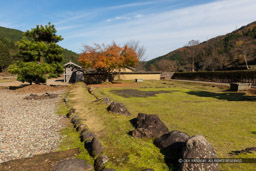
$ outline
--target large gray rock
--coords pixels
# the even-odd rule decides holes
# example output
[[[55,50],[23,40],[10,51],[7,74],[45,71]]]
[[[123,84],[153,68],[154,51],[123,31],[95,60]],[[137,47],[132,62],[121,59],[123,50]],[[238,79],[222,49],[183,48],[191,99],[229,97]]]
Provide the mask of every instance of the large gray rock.
[[[87,139],[84,144],[85,150],[86,148],[89,153],[90,154],[92,154],[92,139]]]
[[[108,161],[108,157],[104,155],[98,157],[97,158],[94,162],[94,165],[95,171],[101,171],[104,170],[102,169],[107,170],[109,169],[104,169],[105,167],[105,163]]]
[[[123,104],[119,102],[112,102],[107,109],[107,110],[112,112],[115,113],[122,114],[128,116],[132,115],[131,114],[127,109],[124,104]]]
[[[79,119],[79,116],[75,115],[77,116],[73,116],[71,120],[71,123],[74,123],[75,120]]]
[[[218,158],[218,157],[215,151],[208,141],[202,136],[200,135],[195,135],[187,140],[183,149],[183,154],[182,158],[199,159],[205,159]],[[219,171],[219,167],[218,163],[197,163],[185,162],[187,163],[182,163],[180,166],[180,170],[185,171],[198,171],[196,170],[205,171]]]
[[[66,159],[68,160],[64,160],[57,162],[58,163],[54,166],[54,170],[57,171],[93,171],[93,166],[85,163],[85,160],[79,159]]]
[[[156,139],[155,138],[154,144],[166,153],[168,156],[179,157],[181,156],[181,153],[186,141],[190,138],[190,136],[183,132],[177,131],[178,130],[174,130],[169,133],[162,136]]]
[[[132,131],[132,136],[135,137],[143,138],[144,137],[153,137],[157,138],[160,137],[165,134],[169,133],[169,131],[168,129],[163,122],[159,119],[158,115],[154,115],[148,114],[139,113],[137,118],[136,125],[135,124],[136,129]]]
[[[88,87],[88,91],[91,95],[92,93],[95,89],[94,87],[93,87]]]
[[[82,119],[77,119],[75,120],[74,120],[73,124],[75,129],[76,128],[80,125],[81,125],[81,123]]]
[[[71,116],[75,113],[76,109],[72,108],[68,111],[67,116],[68,118],[73,117]]]
[[[109,97],[105,97],[101,99],[103,100],[102,101],[107,104],[111,104],[111,99]]]
[[[34,94],[30,94],[30,95],[25,97],[24,99],[29,100],[40,100],[54,98],[58,97],[58,94],[50,94],[46,92],[45,94],[41,95]]]
[[[93,133],[91,132],[84,132],[82,133],[80,139],[81,137],[81,142],[82,142],[88,139],[91,139],[97,136]]]
[[[104,150],[104,148],[100,142],[97,138],[93,138],[91,144],[92,142],[92,150],[91,148],[92,152],[92,156],[97,156],[103,152]]]
[[[86,125],[82,124],[81,124],[77,126],[76,129],[77,132],[81,131],[85,129],[86,129]]]
[[[81,130],[80,135],[82,135],[84,133],[89,131],[88,128],[85,128]]]

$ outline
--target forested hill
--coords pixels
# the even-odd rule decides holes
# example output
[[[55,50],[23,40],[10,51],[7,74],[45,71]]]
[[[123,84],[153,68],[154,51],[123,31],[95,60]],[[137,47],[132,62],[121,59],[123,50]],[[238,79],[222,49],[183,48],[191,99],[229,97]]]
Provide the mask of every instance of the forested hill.
[[[253,65],[256,65],[256,22],[254,22],[234,31],[230,33],[223,36],[219,36],[194,46],[187,46],[180,48],[165,55],[156,58],[147,62],[145,68],[149,70],[182,71],[191,71],[193,68],[193,62],[194,64],[194,71],[206,71],[223,70],[242,69],[246,68],[245,61],[246,60],[248,61],[249,67],[253,67]]]
[[[13,29],[2,27],[0,25],[0,38],[4,38],[10,42],[10,41],[14,41],[15,42],[21,39],[23,35],[23,32],[15,29]]]
[[[15,29],[6,28],[4,27],[0,27],[0,71],[4,68],[8,67],[9,65],[17,59],[15,56],[16,53],[18,49],[17,48],[15,44],[18,41],[22,38],[23,34],[23,32]],[[66,63],[71,60],[72,61],[76,63],[77,63],[78,58],[78,54],[69,50],[63,48],[63,55],[64,59],[62,62],[63,64]]]

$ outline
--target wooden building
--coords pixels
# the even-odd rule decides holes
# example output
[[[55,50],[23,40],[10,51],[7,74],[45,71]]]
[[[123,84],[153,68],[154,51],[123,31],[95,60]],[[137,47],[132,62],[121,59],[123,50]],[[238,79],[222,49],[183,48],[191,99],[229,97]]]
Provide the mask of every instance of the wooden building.
[[[100,83],[106,81],[107,77],[106,73],[100,73],[93,69],[89,71],[86,72],[82,67],[70,61],[64,65],[65,70],[64,77],[64,82],[73,83],[77,82],[82,81],[88,84]],[[113,70],[111,74],[109,75],[109,79],[110,81],[119,80],[134,80],[138,79],[145,80],[160,80],[160,76],[161,72],[136,72],[134,68],[130,67],[125,67],[125,68]]]
[[[65,70],[64,75],[64,82],[72,83],[80,81],[84,81],[84,71],[81,66],[78,65],[70,61],[71,62],[66,63],[64,66]]]

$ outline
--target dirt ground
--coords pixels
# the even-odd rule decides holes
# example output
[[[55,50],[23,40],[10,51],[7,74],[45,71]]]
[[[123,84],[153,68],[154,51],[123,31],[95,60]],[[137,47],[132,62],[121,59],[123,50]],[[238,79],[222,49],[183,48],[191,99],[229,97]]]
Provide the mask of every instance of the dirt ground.
[[[35,157],[21,159],[9,161],[10,162],[0,163],[0,170],[3,171],[47,171],[45,170],[50,171],[54,170],[54,165],[59,161],[70,158],[74,158],[79,152],[79,151],[78,147],[77,149],[73,149],[66,151],[58,152],[54,152],[33,156]]]
[[[256,94],[256,88],[251,88],[245,92],[249,95],[251,95],[255,96]]]
[[[18,87],[14,86],[10,87],[10,89],[14,90],[15,92],[24,93],[37,93],[52,92],[62,90],[64,90],[68,88],[67,86],[55,86],[43,85],[39,85],[33,84],[33,85],[17,86]]]
[[[23,83],[19,81],[17,81],[15,76],[6,76],[0,75],[0,87],[8,87],[12,86],[17,87],[29,85],[29,84],[25,82],[26,83]],[[47,79],[46,85],[52,85],[59,86],[57,85],[62,86],[69,85],[68,83],[64,82],[63,81],[63,77],[58,77],[60,78],[53,78]]]
[[[63,81],[62,77],[56,78],[52,78],[47,80],[46,84],[39,84],[41,85],[34,84],[30,85],[27,83],[23,83],[19,81],[17,81],[15,76],[6,76],[0,75],[0,90],[1,88],[3,89],[7,88],[16,92],[21,93],[39,93],[56,91],[63,90],[68,89],[66,88],[70,85],[67,83],[63,82]]]
[[[90,87],[99,87],[104,88],[119,87],[137,87],[141,85],[139,84],[138,84],[134,82],[135,83],[120,82],[115,82],[113,83],[96,84],[91,84],[87,86]]]
[[[124,89],[120,90],[112,90],[110,91],[117,95],[127,98],[132,97],[143,97],[156,96],[156,94],[165,93],[171,93],[175,91],[142,91],[134,89]]]

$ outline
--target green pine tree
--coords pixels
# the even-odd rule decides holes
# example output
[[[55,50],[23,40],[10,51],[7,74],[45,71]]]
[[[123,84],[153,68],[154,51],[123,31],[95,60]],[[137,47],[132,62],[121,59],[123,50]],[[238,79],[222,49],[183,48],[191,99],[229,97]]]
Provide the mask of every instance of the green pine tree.
[[[40,83],[44,83],[46,80],[46,74],[48,74],[48,77],[56,77],[63,72],[63,68],[61,64],[63,59],[62,52],[62,48],[56,43],[64,39],[62,37],[56,34],[56,30],[54,26],[49,22],[48,25],[42,26],[37,25],[37,27],[32,29],[25,32],[24,36],[21,40],[17,42],[17,44],[19,51],[17,55],[20,60],[12,65],[9,66],[8,71],[11,73],[18,75],[18,80],[24,82],[28,82],[32,85],[32,82],[39,84]]]

